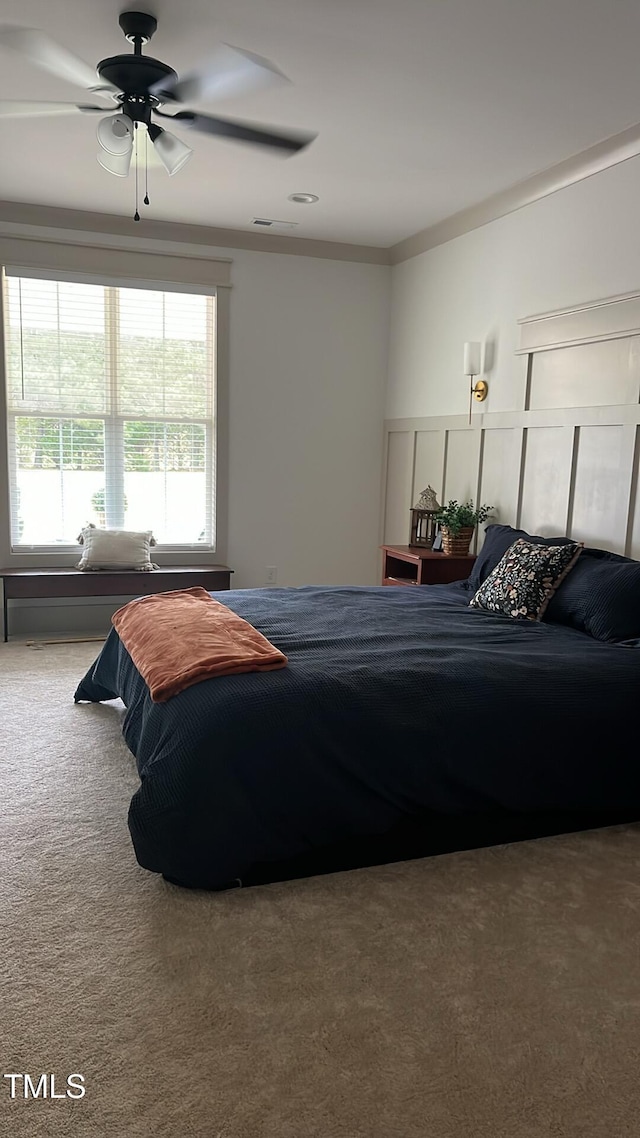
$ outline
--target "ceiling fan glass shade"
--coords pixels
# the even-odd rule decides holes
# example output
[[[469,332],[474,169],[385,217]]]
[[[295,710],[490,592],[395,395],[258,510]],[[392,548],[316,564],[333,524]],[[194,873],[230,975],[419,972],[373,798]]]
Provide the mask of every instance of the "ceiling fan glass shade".
[[[161,161],[170,176],[180,171],[193,153],[192,149],[171,133],[158,127],[149,131],[152,142]]]
[[[97,161],[104,169],[113,174],[120,177],[127,177],[129,172],[133,150],[132,146],[127,153],[118,155],[110,154],[103,150],[99,150],[97,156]]]
[[[100,120],[97,129],[97,136],[100,147],[109,155],[123,155],[130,154],[133,144],[133,124],[130,118],[122,113],[116,113]]]

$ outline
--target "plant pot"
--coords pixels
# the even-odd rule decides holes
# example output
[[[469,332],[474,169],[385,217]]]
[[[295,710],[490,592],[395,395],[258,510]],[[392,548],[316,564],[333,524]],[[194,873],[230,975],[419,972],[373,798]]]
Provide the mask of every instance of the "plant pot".
[[[466,527],[461,529],[458,534],[454,535],[445,527],[442,527],[442,545],[443,551],[446,555],[467,556],[474,531],[474,527]]]

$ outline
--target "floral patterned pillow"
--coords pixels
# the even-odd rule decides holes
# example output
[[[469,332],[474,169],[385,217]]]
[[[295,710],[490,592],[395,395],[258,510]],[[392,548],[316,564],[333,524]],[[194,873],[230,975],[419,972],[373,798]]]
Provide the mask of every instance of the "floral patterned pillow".
[[[584,546],[578,543],[543,546],[519,539],[510,547],[470,601],[471,606],[506,615],[515,618],[539,621],[555,591],[575,564]]]

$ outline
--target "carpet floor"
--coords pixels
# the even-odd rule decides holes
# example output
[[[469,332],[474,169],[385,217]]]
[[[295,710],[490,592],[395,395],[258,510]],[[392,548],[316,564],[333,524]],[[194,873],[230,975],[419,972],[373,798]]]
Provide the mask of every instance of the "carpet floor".
[[[13,1138],[467,1138],[619,1138],[639,1134],[640,1109],[640,827],[628,826],[217,894],[181,890],[136,866],[126,824],[128,802],[138,783],[134,762],[121,739],[119,705],[74,706],[72,692],[100,646],[93,644],[33,648],[13,643],[0,649],[1,757],[0,895],[1,1073],[22,1076],[0,1080],[0,1134]],[[55,1075],[55,1098],[31,1095],[25,1076],[37,1087],[41,1074]],[[67,1075],[84,1075],[84,1098],[66,1097]]]

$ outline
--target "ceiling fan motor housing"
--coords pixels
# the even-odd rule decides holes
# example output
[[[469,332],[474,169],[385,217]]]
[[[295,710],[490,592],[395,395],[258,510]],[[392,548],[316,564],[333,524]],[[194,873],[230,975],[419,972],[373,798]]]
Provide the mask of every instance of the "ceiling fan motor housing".
[[[99,63],[97,69],[99,76],[108,83],[120,89],[122,94],[115,97],[132,120],[148,123],[152,109],[160,104],[161,100],[157,97],[149,94],[149,89],[154,85],[164,80],[177,78],[175,71],[166,64],[147,56],[125,54],[105,59]]]
[[[148,56],[139,56],[127,54],[106,58],[98,64],[97,69],[99,76],[106,81],[117,87],[126,94],[147,95],[153,85],[169,78],[177,78],[176,73],[172,68],[160,61]]]

